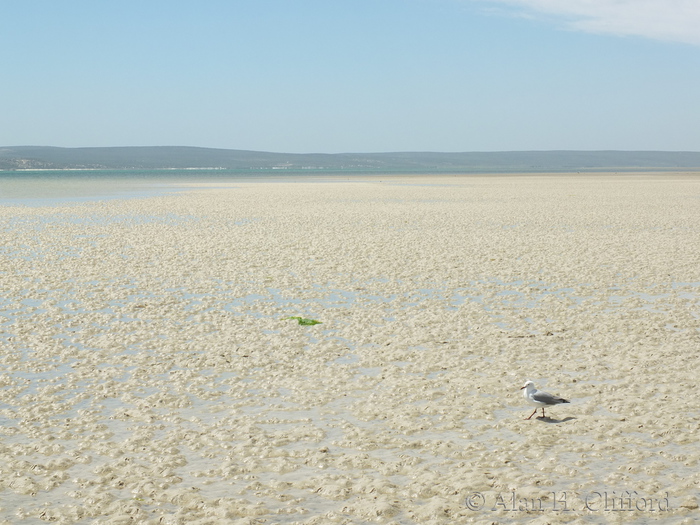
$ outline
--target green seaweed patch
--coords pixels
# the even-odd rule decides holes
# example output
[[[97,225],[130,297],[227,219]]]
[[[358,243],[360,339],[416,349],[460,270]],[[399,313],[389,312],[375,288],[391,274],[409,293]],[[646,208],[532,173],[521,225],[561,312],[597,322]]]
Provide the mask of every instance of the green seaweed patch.
[[[299,325],[308,326],[310,326],[318,324],[322,324],[322,322],[314,319],[303,318],[298,316],[292,316],[282,319],[285,320],[297,320]]]

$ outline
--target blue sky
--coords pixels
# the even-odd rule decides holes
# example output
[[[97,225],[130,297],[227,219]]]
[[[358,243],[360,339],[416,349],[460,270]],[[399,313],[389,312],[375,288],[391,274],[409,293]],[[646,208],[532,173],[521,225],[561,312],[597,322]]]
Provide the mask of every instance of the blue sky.
[[[683,0],[147,0],[110,2],[90,0],[0,0],[0,146],[47,145],[70,147],[180,145],[287,152],[476,151],[595,149],[700,151],[700,0]]]

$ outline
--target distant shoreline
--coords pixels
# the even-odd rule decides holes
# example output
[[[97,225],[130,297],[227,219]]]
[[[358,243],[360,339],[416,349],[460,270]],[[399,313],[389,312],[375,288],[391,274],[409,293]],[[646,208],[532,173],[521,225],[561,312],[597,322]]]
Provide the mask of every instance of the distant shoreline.
[[[95,171],[108,170],[131,171],[155,170],[172,171],[180,170],[197,171],[243,171],[371,173],[457,173],[574,172],[655,170],[659,171],[700,170],[700,152],[632,151],[534,151],[488,152],[427,152],[296,154],[188,147],[134,147],[70,148],[20,146],[16,147],[0,147],[0,171]]]
[[[213,168],[76,168],[0,169],[0,177],[4,175],[25,175],[74,174],[79,175],[102,174],[146,177],[150,174],[157,175],[194,175],[198,173],[204,173],[235,177],[276,176],[290,177],[297,176],[309,177],[324,176],[394,176],[398,177],[445,176],[478,176],[549,175],[647,175],[657,173],[669,174],[678,173],[700,174],[700,167],[634,167],[609,167],[570,169],[527,169],[523,168],[485,170],[456,170],[452,171],[436,170],[389,170],[295,169],[254,168],[248,169]]]

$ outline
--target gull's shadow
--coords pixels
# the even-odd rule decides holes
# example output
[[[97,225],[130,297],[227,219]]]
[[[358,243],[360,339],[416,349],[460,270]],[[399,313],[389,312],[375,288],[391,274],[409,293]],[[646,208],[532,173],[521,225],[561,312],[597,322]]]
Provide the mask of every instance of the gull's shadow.
[[[542,416],[535,418],[539,421],[552,424],[557,424],[566,422],[571,420],[575,420],[576,418],[570,416],[560,420],[559,419],[555,419],[548,417],[540,417]]]

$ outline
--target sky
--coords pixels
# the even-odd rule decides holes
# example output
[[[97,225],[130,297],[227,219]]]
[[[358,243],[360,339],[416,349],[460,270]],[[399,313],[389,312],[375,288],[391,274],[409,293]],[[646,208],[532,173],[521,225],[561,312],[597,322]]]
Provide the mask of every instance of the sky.
[[[700,151],[700,0],[119,0],[0,0],[0,146],[36,145],[70,147],[117,146],[192,146],[295,153],[427,151],[625,150]]]

